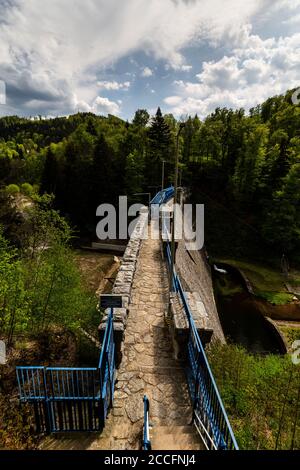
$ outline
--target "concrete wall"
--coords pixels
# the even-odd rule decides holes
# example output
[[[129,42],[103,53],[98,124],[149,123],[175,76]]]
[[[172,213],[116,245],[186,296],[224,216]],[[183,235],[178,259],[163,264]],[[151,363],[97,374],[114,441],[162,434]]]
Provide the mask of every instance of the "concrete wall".
[[[203,251],[187,251],[185,245],[184,241],[179,241],[176,253],[176,267],[185,291],[197,292],[205,307],[208,318],[208,327],[213,330],[212,341],[218,340],[225,344],[225,339],[223,331],[216,306],[214,295],[211,272],[211,268],[207,262]]]

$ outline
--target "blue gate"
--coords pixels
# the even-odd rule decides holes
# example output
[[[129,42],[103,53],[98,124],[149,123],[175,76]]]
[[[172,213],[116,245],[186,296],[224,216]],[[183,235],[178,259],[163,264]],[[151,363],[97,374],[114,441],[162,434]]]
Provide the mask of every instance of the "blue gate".
[[[114,356],[113,315],[111,310],[108,318],[100,355],[98,367],[92,368],[66,368],[33,366],[16,368],[19,391],[20,401],[30,403],[34,411],[37,432],[64,432],[87,431],[99,431],[103,429],[109,408],[113,406],[115,363]]]

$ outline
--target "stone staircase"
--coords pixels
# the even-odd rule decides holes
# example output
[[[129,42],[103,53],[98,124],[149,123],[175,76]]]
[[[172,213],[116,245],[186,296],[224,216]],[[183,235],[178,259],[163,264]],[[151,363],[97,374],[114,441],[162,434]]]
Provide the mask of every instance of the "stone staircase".
[[[187,426],[172,426],[158,425],[150,429],[150,436],[151,440],[152,450],[205,450],[204,446],[198,433],[193,425]]]

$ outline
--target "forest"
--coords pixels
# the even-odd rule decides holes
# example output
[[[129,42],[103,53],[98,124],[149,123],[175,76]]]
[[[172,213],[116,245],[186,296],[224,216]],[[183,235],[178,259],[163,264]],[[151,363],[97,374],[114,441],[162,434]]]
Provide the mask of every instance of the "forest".
[[[98,315],[95,296],[87,287],[74,260],[73,249],[81,240],[95,240],[96,209],[100,203],[116,203],[120,195],[128,195],[129,201],[137,202],[136,193],[157,193],[161,184],[162,162],[165,161],[165,185],[172,184],[174,176],[174,158],[177,132],[182,121],[184,126],[179,139],[180,161],[179,173],[180,185],[191,189],[191,202],[205,203],[205,244],[211,256],[252,258],[280,268],[280,260],[283,254],[288,257],[291,267],[300,268],[300,106],[291,103],[292,89],[284,95],[271,97],[249,111],[218,108],[203,120],[196,116],[186,116],[179,120],[170,114],[163,115],[160,107],[152,118],[145,109],[137,110],[131,123],[110,114],[106,117],[85,113],[52,119],[9,116],[0,119],[0,333],[11,348],[19,335],[39,336],[56,327],[76,333],[79,328],[97,328]],[[300,445],[292,410],[288,416],[288,436],[280,431],[287,406],[284,400],[285,389],[280,379],[280,371],[287,371],[292,404],[299,410],[299,375],[295,378],[280,357],[264,362],[238,350],[226,348],[217,352],[224,362],[223,370],[211,354],[213,365],[235,424],[241,444],[245,448],[295,448]],[[249,381],[245,376],[247,367],[257,378],[255,394],[270,393],[273,377],[278,381],[278,401],[272,398],[262,411],[265,415],[265,426],[250,422],[245,431],[244,423],[258,402],[248,389]],[[232,377],[226,368],[233,356],[239,365],[240,377]],[[0,430],[0,437],[9,446],[11,427]],[[22,432],[13,443],[22,447]],[[265,383],[261,378],[267,369],[269,378]],[[238,393],[233,386],[234,380],[238,381]],[[242,376],[247,386],[243,389]]]
[[[33,194],[50,194],[54,196],[52,207],[60,212],[79,235],[95,236],[95,208],[103,202],[115,202],[119,195],[128,195],[132,200],[137,192],[150,192],[154,194],[161,184],[162,159],[166,162],[166,185],[173,182],[175,139],[179,123],[172,115],[162,115],[161,110],[151,119],[147,111],[142,109],[136,112],[132,122],[126,122],[112,115],[106,117],[85,113],[55,119],[6,117],[0,119],[0,175],[1,189],[8,197],[15,193]],[[292,90],[283,95],[272,97],[246,114],[244,110],[218,109],[202,121],[197,116],[181,118],[186,123],[180,138],[180,184],[193,188],[193,200],[206,201],[209,209],[207,213],[208,226],[207,245],[213,245],[214,239],[209,228],[214,227],[212,220],[219,204],[242,222],[240,246],[234,247],[241,250],[250,243],[250,249],[259,245],[280,256],[284,251],[298,262],[299,244],[299,206],[300,138],[299,133],[300,107],[291,103]],[[225,241],[229,245],[232,241],[228,232]],[[1,216],[1,224],[6,227],[5,216]],[[231,247],[221,246],[222,250],[228,251]]]

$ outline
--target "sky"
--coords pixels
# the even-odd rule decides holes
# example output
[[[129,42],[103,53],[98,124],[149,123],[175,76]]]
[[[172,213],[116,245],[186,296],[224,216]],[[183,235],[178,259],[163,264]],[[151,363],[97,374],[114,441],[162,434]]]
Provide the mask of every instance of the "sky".
[[[159,105],[164,113],[173,113],[177,118],[197,114],[203,118],[217,107],[243,108],[247,110],[269,97],[300,86],[300,0],[68,0],[0,0],[0,116],[15,114],[22,116],[59,116],[88,111],[103,115],[112,114],[131,120],[137,108],[145,108],[153,115]]]

